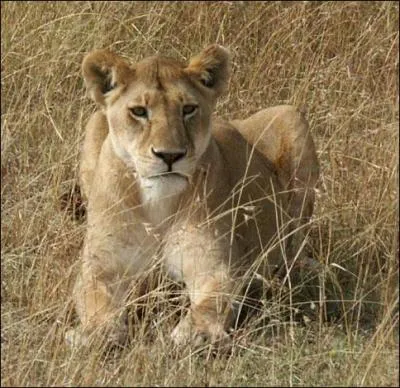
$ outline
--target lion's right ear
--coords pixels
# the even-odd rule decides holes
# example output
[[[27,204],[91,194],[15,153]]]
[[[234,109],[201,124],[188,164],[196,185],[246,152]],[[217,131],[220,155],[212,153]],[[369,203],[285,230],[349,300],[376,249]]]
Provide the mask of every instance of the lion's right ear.
[[[227,87],[230,70],[230,56],[229,52],[225,47],[215,44],[213,44],[204,49],[202,52],[190,60],[189,64],[185,70],[188,74],[193,76],[205,87],[210,91],[212,91],[215,97],[217,97],[223,93]]]
[[[117,87],[125,85],[132,76],[133,72],[128,63],[119,56],[107,50],[97,50],[87,54],[82,63],[82,73],[91,98],[101,107],[105,107],[105,95],[109,92]]]

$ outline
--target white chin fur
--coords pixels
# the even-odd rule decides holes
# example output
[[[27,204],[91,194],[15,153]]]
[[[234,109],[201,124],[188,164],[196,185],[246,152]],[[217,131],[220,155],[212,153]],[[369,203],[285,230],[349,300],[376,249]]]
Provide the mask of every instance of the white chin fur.
[[[164,176],[150,178],[141,178],[141,184],[142,198],[143,202],[150,202],[168,198],[168,197],[172,197],[181,193],[186,189],[188,185],[188,181],[185,177],[177,175],[168,175]]]
[[[173,215],[176,210],[177,202],[177,196],[187,188],[188,184],[188,180],[182,176],[174,175],[168,175],[170,176],[151,178],[140,178],[141,190],[141,194],[145,215],[151,224],[155,226],[162,224],[167,219]]]

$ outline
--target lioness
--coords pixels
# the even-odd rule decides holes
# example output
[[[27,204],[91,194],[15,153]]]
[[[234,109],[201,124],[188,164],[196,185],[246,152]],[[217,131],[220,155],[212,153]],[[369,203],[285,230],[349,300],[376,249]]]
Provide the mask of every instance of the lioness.
[[[91,52],[85,58],[82,66],[83,76],[90,95],[99,108],[88,121],[81,157],[80,172],[81,189],[88,202],[88,226],[82,256],[82,265],[74,291],[76,308],[82,324],[77,338],[85,341],[97,329],[102,328],[111,342],[123,341],[127,333],[124,305],[128,296],[139,297],[143,291],[139,281],[142,274],[152,266],[155,255],[161,255],[165,273],[184,284],[190,297],[190,311],[172,332],[172,338],[178,344],[206,338],[213,343],[224,339],[235,318],[234,304],[243,289],[240,279],[269,278],[285,260],[291,260],[288,243],[295,241],[291,238],[313,213],[314,188],[318,175],[318,164],[313,142],[305,118],[294,107],[287,105],[265,109],[244,120],[227,122],[211,116],[217,100],[227,87],[230,64],[228,50],[218,45],[210,45],[186,65],[166,57],[154,56],[132,65],[113,53],[103,50]]]

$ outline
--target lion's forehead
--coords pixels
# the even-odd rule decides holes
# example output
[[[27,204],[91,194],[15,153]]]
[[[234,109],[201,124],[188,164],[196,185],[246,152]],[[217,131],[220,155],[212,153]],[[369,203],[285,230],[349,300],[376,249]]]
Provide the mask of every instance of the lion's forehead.
[[[154,82],[138,80],[134,83],[133,81],[125,93],[125,100],[128,106],[133,106],[138,104],[146,106],[152,106],[161,105],[172,108],[177,105],[181,105],[183,103],[197,103],[197,97],[195,91],[188,85],[186,85],[184,81],[177,80],[176,82],[166,82],[161,90]]]
[[[194,97],[198,92],[196,86],[184,70],[184,66],[179,62],[173,59],[165,57],[156,56],[145,59],[134,66],[134,75],[126,92],[127,97],[133,99],[140,99],[144,103],[150,103],[160,100],[175,102],[182,102]]]
[[[180,62],[171,58],[159,56],[154,56],[145,59],[138,63],[134,67],[135,77],[142,80],[157,81],[163,82],[172,81],[181,78],[185,76],[184,67]]]

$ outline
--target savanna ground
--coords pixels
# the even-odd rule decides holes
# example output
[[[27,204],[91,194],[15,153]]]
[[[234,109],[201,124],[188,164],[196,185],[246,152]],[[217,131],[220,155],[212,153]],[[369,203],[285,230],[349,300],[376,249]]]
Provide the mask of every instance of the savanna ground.
[[[399,4],[394,2],[192,2],[1,2],[1,212],[1,386],[52,385],[203,385],[268,386],[275,385],[398,386],[398,136]],[[312,220],[308,251],[321,265],[316,282],[306,302],[309,312],[298,319],[292,314],[285,318],[285,311],[298,311],[293,290],[288,289],[285,297],[267,304],[262,325],[255,319],[238,335],[231,354],[211,356],[190,351],[174,352],[168,338],[172,323],[172,304],[165,300],[162,288],[154,298],[161,307],[159,314],[150,312],[147,321],[152,335],[137,333],[132,344],[117,354],[106,358],[96,348],[73,352],[64,345],[64,332],[75,324],[70,298],[85,227],[60,208],[60,197],[76,183],[79,149],[85,123],[95,106],[86,96],[80,71],[82,57],[91,49],[107,47],[135,60],[158,52],[184,60],[214,41],[226,45],[232,52],[233,68],[229,91],[218,103],[217,112],[225,118],[243,117],[263,107],[285,103],[306,106],[321,165],[315,215]]]

